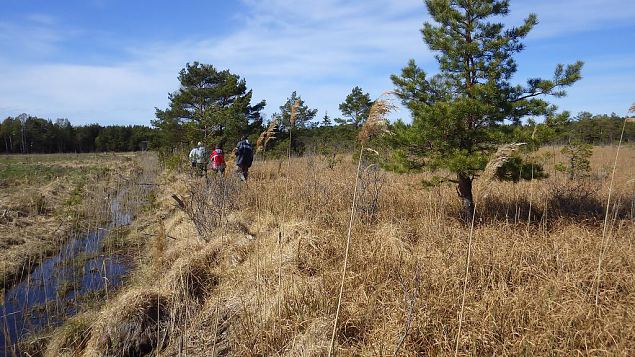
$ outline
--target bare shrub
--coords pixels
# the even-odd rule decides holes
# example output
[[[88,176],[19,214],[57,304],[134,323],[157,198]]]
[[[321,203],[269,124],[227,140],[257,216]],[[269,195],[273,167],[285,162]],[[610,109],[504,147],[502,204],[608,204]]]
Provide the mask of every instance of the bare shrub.
[[[206,241],[213,239],[214,234],[218,233],[217,228],[223,225],[228,212],[238,207],[238,201],[239,186],[237,181],[232,178],[221,177],[210,177],[205,184],[199,180],[189,181],[188,191],[190,195],[189,200],[189,206],[186,211],[193,222],[200,237]]]
[[[382,190],[386,182],[386,176],[384,172],[382,172],[377,164],[369,164],[360,174],[358,186],[358,191],[359,189],[357,208],[361,215],[362,222],[367,223],[371,223],[376,222],[379,208],[379,201]]]

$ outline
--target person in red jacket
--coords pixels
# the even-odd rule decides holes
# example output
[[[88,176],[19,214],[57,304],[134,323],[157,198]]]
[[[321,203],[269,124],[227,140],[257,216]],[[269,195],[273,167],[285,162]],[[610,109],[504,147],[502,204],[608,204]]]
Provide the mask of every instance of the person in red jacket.
[[[216,145],[215,150],[211,153],[210,158],[210,165],[213,172],[224,174],[225,168],[225,163],[224,154],[222,149],[220,145]]]

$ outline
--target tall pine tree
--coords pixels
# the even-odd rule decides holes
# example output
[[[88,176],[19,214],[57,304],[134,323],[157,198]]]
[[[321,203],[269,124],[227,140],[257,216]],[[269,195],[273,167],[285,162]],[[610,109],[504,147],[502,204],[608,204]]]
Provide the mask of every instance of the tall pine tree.
[[[444,169],[451,173],[449,180],[457,184],[458,195],[462,200],[464,215],[469,218],[474,210],[472,187],[473,180],[485,166],[496,147],[503,140],[506,123],[519,123],[522,117],[546,115],[550,110],[550,105],[540,97],[549,96],[559,97],[565,95],[563,88],[571,85],[581,78],[582,61],[569,66],[557,65],[552,79],[531,78],[525,85],[515,85],[510,81],[518,68],[513,56],[523,50],[522,41],[537,23],[536,15],[530,14],[520,27],[506,28],[495,19],[509,14],[509,0],[426,0],[425,3],[434,23],[425,23],[422,30],[424,42],[437,53],[435,57],[439,64],[440,73],[430,78],[412,59],[399,75],[391,76],[401,100],[412,112],[413,121],[411,125],[400,123],[394,127],[397,135],[392,139],[400,144],[403,158],[409,162],[410,167],[420,165],[432,170]]]
[[[237,141],[242,134],[255,127],[256,131],[260,131],[262,123],[260,112],[265,106],[265,100],[251,106],[252,91],[247,89],[245,80],[227,70],[219,71],[212,65],[195,63],[186,65],[180,72],[178,78],[181,85],[179,89],[173,93],[169,94],[170,106],[165,110],[156,109],[156,119],[151,123],[159,129],[159,135],[166,145],[173,145],[204,141],[209,145],[211,141],[222,142],[228,141],[232,142]]]
[[[297,106],[295,110],[295,119],[294,128],[304,128],[308,127],[310,122],[314,119],[317,113],[318,109],[311,109],[307,106],[302,98],[294,90],[282,106],[279,107],[280,111],[280,120],[284,130],[288,130],[291,126],[290,120],[291,118],[291,109],[297,102]]]
[[[339,105],[340,110],[344,116],[349,118],[348,123],[355,125],[357,127],[361,126],[367,118],[371,107],[373,103],[368,93],[364,93],[360,87],[356,86],[352,90],[350,94],[348,94],[344,102]]]

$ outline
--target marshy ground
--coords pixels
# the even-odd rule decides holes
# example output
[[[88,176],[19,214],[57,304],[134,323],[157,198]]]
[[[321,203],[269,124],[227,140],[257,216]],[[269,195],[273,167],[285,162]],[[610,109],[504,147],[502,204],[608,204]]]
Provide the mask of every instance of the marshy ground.
[[[543,149],[545,168],[550,177],[539,181],[512,183],[479,178],[474,184],[477,204],[474,230],[457,218],[461,207],[452,186],[423,189],[424,174],[397,175],[380,170],[369,161],[362,164],[349,258],[334,346],[337,356],[413,355],[512,355],[634,355],[635,347],[635,147],[622,147],[614,182],[610,183],[616,147],[595,147],[590,178],[572,181],[552,167],[562,160],[557,149]],[[348,155],[333,163],[320,155],[283,161],[256,161],[247,185],[232,177],[203,179],[172,171],[162,172],[152,200],[140,211],[132,225],[111,238],[109,246],[128,253],[136,267],[123,288],[108,297],[104,305],[86,310],[42,338],[40,353],[49,356],[120,356],[149,354],[203,356],[323,356],[329,350],[341,279],[356,165]],[[609,189],[612,197],[605,217]],[[459,313],[464,307],[459,335]],[[185,204],[177,205],[174,194]],[[466,270],[468,247],[470,260]]]
[[[141,206],[146,205],[158,166],[154,154],[57,155],[5,156],[0,164],[0,181],[5,189],[0,199],[3,215],[0,224],[3,271],[3,299],[0,303],[2,315],[2,333],[0,337],[0,352],[21,355],[15,343],[19,340],[40,341],[38,334],[51,329],[71,316],[92,306],[99,306],[99,301],[121,285],[130,265],[126,256],[119,253],[114,244]]]
[[[74,231],[82,231],[97,227],[102,213],[108,209],[106,201],[108,197],[135,169],[131,154],[52,154],[48,155],[10,155],[0,156],[0,252],[0,280],[5,287],[28,267],[35,265],[39,259],[56,250],[65,239]]]

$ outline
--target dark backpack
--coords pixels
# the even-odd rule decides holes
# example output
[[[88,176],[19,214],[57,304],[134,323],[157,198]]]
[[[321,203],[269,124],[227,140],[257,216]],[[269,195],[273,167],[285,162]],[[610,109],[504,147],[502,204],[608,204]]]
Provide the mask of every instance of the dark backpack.
[[[238,144],[237,151],[237,165],[245,165],[248,167],[250,167],[253,161],[253,147],[246,141],[242,141]]]

